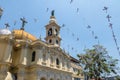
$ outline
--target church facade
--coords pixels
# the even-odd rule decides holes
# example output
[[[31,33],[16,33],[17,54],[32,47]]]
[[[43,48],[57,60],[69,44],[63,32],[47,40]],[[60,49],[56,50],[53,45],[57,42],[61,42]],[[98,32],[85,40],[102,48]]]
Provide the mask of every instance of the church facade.
[[[38,39],[34,36],[29,33],[24,31],[24,24],[20,30],[13,30],[12,32],[6,28],[7,29],[0,29],[0,80],[84,80],[84,75],[81,73],[79,72],[83,69],[79,66],[79,61],[76,59],[67,54],[65,51],[60,48],[61,37],[60,36],[60,26],[57,24],[56,19],[54,15],[54,12],[52,12],[49,23],[45,26],[46,30],[46,34],[45,41],[43,41],[40,39]]]

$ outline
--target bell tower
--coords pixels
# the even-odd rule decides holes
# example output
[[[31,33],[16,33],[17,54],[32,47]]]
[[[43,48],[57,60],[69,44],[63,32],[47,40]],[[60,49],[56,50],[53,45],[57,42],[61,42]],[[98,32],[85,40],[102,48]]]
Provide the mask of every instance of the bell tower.
[[[60,37],[60,26],[56,23],[56,19],[54,15],[54,10],[52,10],[50,18],[49,24],[45,26],[46,28],[46,39],[45,37],[46,42],[50,45],[52,45],[60,47],[61,38]]]

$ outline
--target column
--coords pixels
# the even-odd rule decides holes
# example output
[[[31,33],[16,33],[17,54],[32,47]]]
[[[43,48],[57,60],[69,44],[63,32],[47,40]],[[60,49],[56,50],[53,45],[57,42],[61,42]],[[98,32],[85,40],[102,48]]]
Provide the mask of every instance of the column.
[[[3,59],[5,62],[10,62],[11,55],[12,49],[12,41],[10,40],[9,40],[7,45],[6,43],[6,49],[4,54]]]

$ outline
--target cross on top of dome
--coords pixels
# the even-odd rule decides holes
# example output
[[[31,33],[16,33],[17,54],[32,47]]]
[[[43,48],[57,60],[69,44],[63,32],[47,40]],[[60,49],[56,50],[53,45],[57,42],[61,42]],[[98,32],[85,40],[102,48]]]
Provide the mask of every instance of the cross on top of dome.
[[[10,26],[7,22],[5,25],[6,30],[9,26],[10,28]]]
[[[24,30],[25,23],[27,23],[27,22],[24,17],[19,19],[22,21],[22,25],[21,30]]]

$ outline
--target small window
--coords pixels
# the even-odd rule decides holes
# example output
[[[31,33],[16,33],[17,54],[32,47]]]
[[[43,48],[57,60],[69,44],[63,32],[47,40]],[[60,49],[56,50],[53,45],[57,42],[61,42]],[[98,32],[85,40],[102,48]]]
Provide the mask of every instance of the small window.
[[[32,62],[35,61],[35,57],[36,53],[35,50],[32,54],[32,61],[31,59]]]
[[[52,43],[52,40],[50,38],[49,43]]]
[[[56,65],[57,65],[61,64],[59,63],[59,59],[57,57],[56,61]]]
[[[56,40],[56,44],[58,44],[58,40]]]
[[[56,35],[57,37],[58,33],[57,28],[56,30],[55,28]]]

